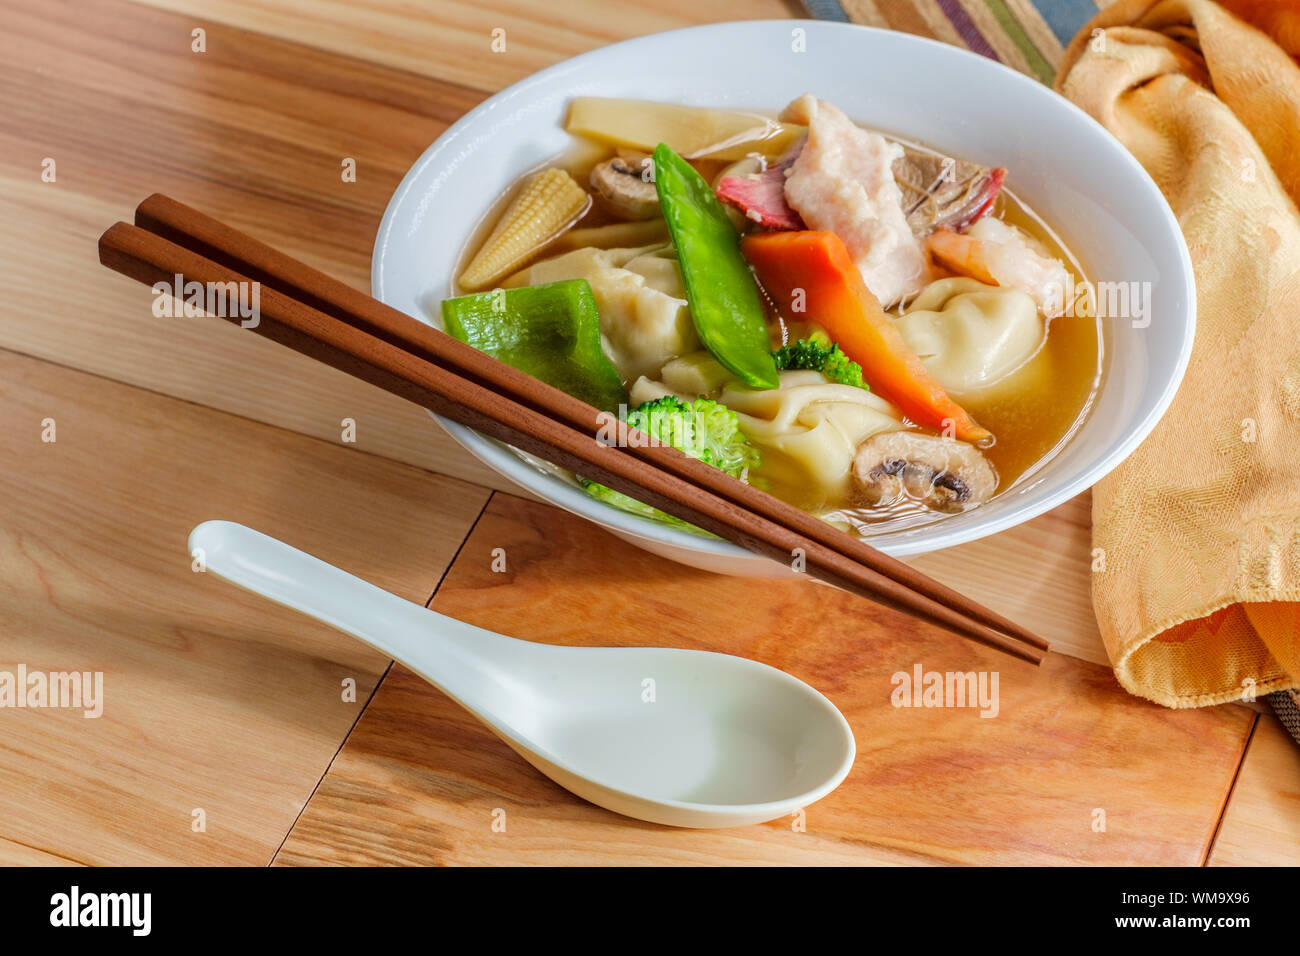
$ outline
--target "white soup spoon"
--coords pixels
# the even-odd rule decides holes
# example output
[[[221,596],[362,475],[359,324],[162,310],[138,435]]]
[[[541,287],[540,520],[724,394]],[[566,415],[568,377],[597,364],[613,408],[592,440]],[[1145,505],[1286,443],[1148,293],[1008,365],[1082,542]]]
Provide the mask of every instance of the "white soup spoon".
[[[342,630],[408,667],[467,709],[529,763],[567,790],[601,807],[642,820],[681,827],[724,827],[757,823],[787,816],[827,795],[846,777],[855,757],[855,741],[847,721],[827,698],[800,680],[767,665],[731,655],[684,649],[556,646],[514,639],[455,620],[400,598],[264,534],[235,523],[209,520],[193,529],[188,542],[193,555],[199,548],[207,571]]]

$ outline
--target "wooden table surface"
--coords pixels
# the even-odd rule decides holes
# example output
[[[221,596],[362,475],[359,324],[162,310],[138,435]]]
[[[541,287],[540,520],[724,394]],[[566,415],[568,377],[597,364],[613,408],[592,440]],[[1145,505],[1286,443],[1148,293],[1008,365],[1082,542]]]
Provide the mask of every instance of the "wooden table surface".
[[[491,92],[559,59],[626,37],[706,21],[796,16],[782,0],[640,0],[615,7],[593,0],[404,3],[399,0],[0,0],[0,270],[5,286],[0,334],[0,492],[0,669],[103,671],[103,716],[53,709],[0,709],[0,863],[755,863],[1072,862],[1217,864],[1300,863],[1300,754],[1271,715],[1242,707],[1170,712],[1124,694],[1109,673],[1089,606],[1089,506],[1086,495],[1007,534],[915,560],[923,569],[1043,632],[1062,652],[1037,671],[824,588],[703,576],[656,560],[561,512],[519,496],[452,443],[420,410],[213,319],[155,319],[143,289],[97,265],[94,238],[152,190],[173,194],[365,289],[372,239],[387,199],[408,165],[445,127]],[[528,639],[565,643],[659,643],[740,653],[783,668],[826,691],[852,723],[860,757],[844,785],[797,820],[727,831],[682,831],[626,820],[577,800],[542,777],[438,692],[357,642],[191,570],[185,539],[193,524],[220,516],[252,525],[438,611]],[[998,670],[1001,708],[993,720],[973,710],[893,708],[890,676],[920,663],[928,670]],[[490,52],[492,30],[505,29],[506,53]],[[506,549],[507,573],[491,569],[495,548]],[[346,158],[356,160],[356,182],[339,176]],[[355,421],[355,442],[343,441],[342,419]]]

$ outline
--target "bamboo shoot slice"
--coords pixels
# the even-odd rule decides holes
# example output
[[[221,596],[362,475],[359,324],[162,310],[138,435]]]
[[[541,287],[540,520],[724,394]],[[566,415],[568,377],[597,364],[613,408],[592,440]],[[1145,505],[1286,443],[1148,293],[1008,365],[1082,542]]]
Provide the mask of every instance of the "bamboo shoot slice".
[[[590,246],[605,249],[642,247],[660,242],[668,242],[669,238],[667,226],[661,216],[653,219],[630,222],[619,222],[593,227],[571,229],[548,247],[548,251],[557,253]]]
[[[771,157],[779,157],[807,131],[805,127],[780,122],[763,114],[616,98],[578,97],[570,105],[566,125],[567,131],[618,146],[650,152],[660,143],[664,143],[686,159],[737,160],[755,152]]]

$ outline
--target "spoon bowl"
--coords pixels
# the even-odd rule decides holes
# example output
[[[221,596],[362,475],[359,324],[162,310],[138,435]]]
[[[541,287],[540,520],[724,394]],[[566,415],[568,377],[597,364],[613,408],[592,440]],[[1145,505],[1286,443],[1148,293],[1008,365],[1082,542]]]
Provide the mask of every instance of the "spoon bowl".
[[[762,822],[791,814],[825,796],[844,779],[852,765],[856,747],[848,722],[825,696],[793,676],[755,661],[724,654],[667,648],[572,647],[525,642],[457,621],[395,596],[264,534],[228,521],[208,521],[194,528],[189,540],[190,553],[211,573],[341,629],[409,667],[471,712],[534,767],[576,795],[615,812],[656,823],[688,827],[726,827]]]

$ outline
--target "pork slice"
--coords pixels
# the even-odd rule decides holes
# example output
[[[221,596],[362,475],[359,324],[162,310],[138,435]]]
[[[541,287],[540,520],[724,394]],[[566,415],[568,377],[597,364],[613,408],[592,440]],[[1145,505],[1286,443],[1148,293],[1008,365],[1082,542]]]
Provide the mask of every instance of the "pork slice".
[[[805,223],[787,202],[784,191],[786,176],[802,148],[801,142],[777,163],[759,172],[744,176],[726,176],[719,181],[716,193],[719,199],[739,209],[751,220],[768,229],[788,231],[806,229]]]
[[[961,231],[990,212],[999,193],[1007,170],[903,147],[904,154],[892,163],[892,173],[902,195],[902,204],[908,224],[919,239],[936,230],[944,228]]]

